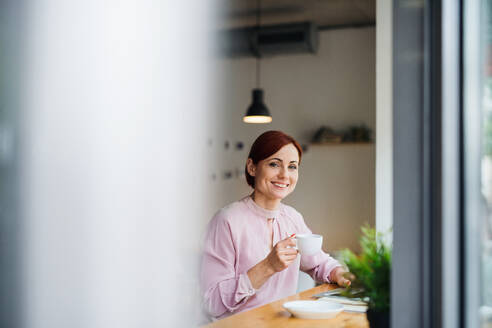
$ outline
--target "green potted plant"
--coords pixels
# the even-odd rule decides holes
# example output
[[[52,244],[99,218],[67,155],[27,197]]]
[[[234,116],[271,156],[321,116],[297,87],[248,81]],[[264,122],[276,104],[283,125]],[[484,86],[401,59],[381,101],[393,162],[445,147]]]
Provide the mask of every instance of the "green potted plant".
[[[390,327],[390,285],[391,263],[391,246],[386,243],[384,238],[384,234],[378,232],[374,229],[366,225],[361,228],[362,234],[360,241],[361,251],[358,255],[347,249],[342,250],[340,254],[341,259],[349,269],[349,273],[352,283],[343,293],[344,296],[360,298],[368,304],[367,318],[371,327]]]

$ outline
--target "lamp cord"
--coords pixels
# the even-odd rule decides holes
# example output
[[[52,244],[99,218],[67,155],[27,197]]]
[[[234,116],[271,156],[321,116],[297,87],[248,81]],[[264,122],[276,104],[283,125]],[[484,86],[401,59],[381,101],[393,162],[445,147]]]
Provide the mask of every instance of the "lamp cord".
[[[256,24],[256,28],[257,46],[256,67],[256,85],[259,90],[260,87],[260,56],[258,44],[259,33],[260,29],[261,9],[261,5],[260,0],[257,0],[257,5]]]
[[[260,87],[260,60],[258,56],[256,59],[256,85],[259,90]]]

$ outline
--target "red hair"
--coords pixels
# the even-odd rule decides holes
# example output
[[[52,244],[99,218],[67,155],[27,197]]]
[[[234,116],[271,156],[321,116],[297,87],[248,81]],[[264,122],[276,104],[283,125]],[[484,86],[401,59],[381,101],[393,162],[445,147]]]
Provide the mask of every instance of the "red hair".
[[[257,165],[259,161],[263,160],[274,154],[286,145],[293,144],[296,148],[298,152],[299,156],[299,163],[300,165],[302,154],[302,149],[298,142],[292,137],[280,131],[267,131],[260,135],[255,141],[251,147],[248,157],[252,160],[255,165]],[[255,185],[255,178],[249,174],[246,165],[245,169],[246,181],[253,189]]]

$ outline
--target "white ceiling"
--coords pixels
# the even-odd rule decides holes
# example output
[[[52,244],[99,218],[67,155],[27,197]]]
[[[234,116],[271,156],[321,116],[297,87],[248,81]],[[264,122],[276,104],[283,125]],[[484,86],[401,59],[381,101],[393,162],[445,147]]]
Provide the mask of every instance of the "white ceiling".
[[[355,25],[375,24],[376,7],[375,0],[261,0],[261,25],[272,24],[287,23],[307,21],[311,21],[320,26]],[[219,11],[219,16],[223,21],[223,27],[228,28],[250,26],[255,25],[256,21],[256,12],[257,0],[217,0]]]

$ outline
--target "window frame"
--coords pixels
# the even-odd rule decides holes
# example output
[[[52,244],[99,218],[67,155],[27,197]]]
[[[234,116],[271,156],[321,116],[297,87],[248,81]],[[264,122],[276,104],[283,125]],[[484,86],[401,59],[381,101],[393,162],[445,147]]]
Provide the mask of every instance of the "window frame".
[[[394,58],[393,89],[394,109],[394,197],[392,289],[392,327],[460,327],[463,319],[461,299],[462,271],[462,212],[463,208],[462,163],[462,72],[461,3],[449,0],[437,1],[427,1],[411,6],[405,1],[394,1],[393,23],[394,37],[393,42]]]

